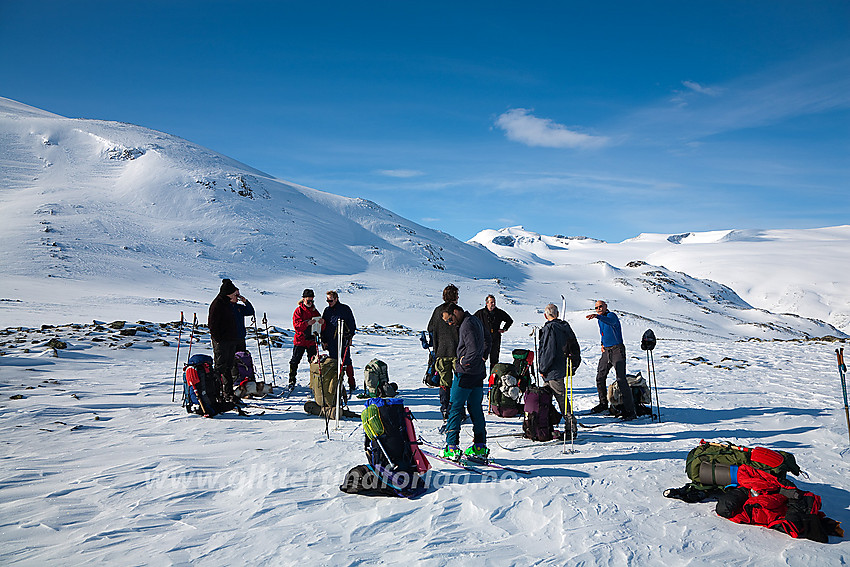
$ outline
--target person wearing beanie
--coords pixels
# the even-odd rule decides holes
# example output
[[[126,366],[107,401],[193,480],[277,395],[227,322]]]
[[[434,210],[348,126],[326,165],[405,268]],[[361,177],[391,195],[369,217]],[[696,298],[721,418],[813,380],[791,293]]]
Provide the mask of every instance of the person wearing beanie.
[[[296,382],[297,369],[306,351],[309,362],[318,352],[316,337],[312,335],[312,327],[314,323],[319,323],[323,332],[325,328],[325,323],[314,304],[315,293],[310,288],[304,290],[293,315],[293,326],[295,333],[293,340],[293,353],[290,362],[289,387],[294,389]]]
[[[208,316],[208,324],[213,348],[215,369],[222,377],[224,385],[224,398],[229,401],[232,397],[234,379],[238,377],[238,372],[235,359],[235,352],[246,351],[246,340],[247,332],[243,317],[255,315],[255,311],[250,302],[240,294],[239,290],[230,279],[223,279],[220,288],[219,293],[210,305]]]

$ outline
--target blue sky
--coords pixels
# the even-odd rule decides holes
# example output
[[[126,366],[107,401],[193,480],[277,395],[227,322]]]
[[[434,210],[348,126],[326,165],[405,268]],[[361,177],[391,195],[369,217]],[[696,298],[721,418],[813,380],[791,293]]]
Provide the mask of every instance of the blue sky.
[[[801,228],[850,223],[850,1],[683,2],[255,2],[249,1],[45,2],[0,0],[0,95],[65,116],[128,121],[189,139],[282,179],[347,196],[368,198],[410,219],[466,240],[482,229],[518,225],[546,234],[582,235],[617,241],[645,232],[679,232],[733,228]]]

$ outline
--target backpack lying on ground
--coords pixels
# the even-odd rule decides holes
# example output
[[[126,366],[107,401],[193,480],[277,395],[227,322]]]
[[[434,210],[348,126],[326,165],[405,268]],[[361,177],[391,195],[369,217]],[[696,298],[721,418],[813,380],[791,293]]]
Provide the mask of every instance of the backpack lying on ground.
[[[396,384],[389,381],[388,368],[386,363],[378,359],[372,359],[366,366],[364,370],[364,389],[367,397],[372,398],[378,397],[385,398],[392,398],[397,394],[398,388]]]
[[[804,538],[826,543],[829,535],[844,536],[839,523],[829,518],[820,510],[821,502],[820,497],[798,488],[786,478],[786,474],[802,474],[792,454],[760,447],[751,448],[701,441],[699,446],[689,452],[685,469],[692,482],[681,488],[665,490],[664,496],[692,503],[711,498],[717,498],[716,513],[737,523],[760,525],[780,531],[796,538]]]
[[[250,352],[246,351],[240,351],[235,354],[235,362],[238,373],[238,382],[233,385],[234,390],[233,395],[237,397],[242,398],[257,396],[260,397],[271,392],[271,386],[263,382],[256,381],[255,367]]]
[[[525,393],[524,406],[523,437],[537,441],[547,441],[555,439],[554,426],[560,422],[562,415],[554,408],[552,392],[547,388],[538,388],[530,385]]]
[[[348,493],[375,496],[399,496],[414,498],[425,492],[427,488],[421,476],[432,467],[420,449],[412,421],[412,415],[400,398],[374,398],[369,400],[361,416],[365,434],[365,448],[368,464],[355,467],[348,472],[340,489]]]
[[[768,472],[780,480],[785,480],[788,473],[796,476],[802,474],[793,454],[783,451],[776,451],[761,447],[750,448],[734,446],[730,443],[712,443],[701,440],[699,445],[690,451],[686,459],[685,471],[694,488],[701,490],[709,490],[730,485],[734,466],[745,465]]]
[[[203,354],[194,354],[184,366],[184,384],[183,405],[188,413],[195,413],[209,417],[231,410],[237,407],[233,403],[224,401],[220,376],[213,369],[213,360],[210,356]]]
[[[514,364],[496,363],[489,378],[489,412],[501,417],[514,417],[523,413],[522,396],[527,384],[527,380],[520,380],[514,373]]]
[[[639,370],[635,375],[627,374],[626,377],[631,389],[635,407],[635,411],[638,416],[652,414],[649,406],[651,403],[651,392],[649,386],[646,381],[642,376]],[[623,415],[624,411],[623,403],[618,381],[615,380],[608,388],[608,398],[609,412],[613,415]]]

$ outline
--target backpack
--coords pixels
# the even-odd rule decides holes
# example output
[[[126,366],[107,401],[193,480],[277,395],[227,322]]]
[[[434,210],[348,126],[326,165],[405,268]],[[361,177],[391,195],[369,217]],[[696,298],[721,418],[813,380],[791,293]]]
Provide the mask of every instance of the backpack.
[[[649,386],[639,370],[635,375],[627,374],[626,377],[631,389],[635,407],[635,411],[637,415],[649,415],[651,412],[648,406],[651,404],[651,392]],[[624,411],[623,403],[618,381],[615,380],[608,388],[608,401],[611,415],[622,415]]]
[[[528,384],[531,375],[533,371],[534,353],[535,352],[524,349],[514,349],[512,352],[512,360],[514,368],[514,376],[523,380],[525,384]]]
[[[787,472],[797,476],[801,472],[793,455],[784,451],[776,451],[760,447],[750,448],[734,446],[730,443],[712,443],[701,440],[699,445],[688,453],[686,460],[685,471],[692,483],[693,488],[700,490],[709,490],[735,483],[736,468],[741,465],[748,465],[756,469],[767,471],[780,480],[785,480]]]
[[[364,370],[364,389],[366,393],[370,398],[383,397],[391,398],[395,396],[398,389],[396,384],[389,381],[388,368],[386,363],[378,359],[372,359],[366,366]]]
[[[513,374],[514,364],[498,363],[493,367],[493,371],[489,378],[489,411],[500,417],[514,417],[523,413],[522,395],[525,388],[523,383]]]
[[[369,464],[355,467],[349,471],[343,484],[340,489],[346,492],[369,495],[401,496],[411,498],[418,496],[425,492],[426,488],[421,476],[432,467],[420,449],[412,421],[412,415],[401,398],[374,398],[367,401],[361,417],[365,435],[364,447]]]
[[[433,351],[429,350],[429,354],[427,366],[423,381],[424,384],[429,387],[440,387],[440,378],[436,368],[436,357]]]
[[[547,388],[540,388],[533,386],[529,386],[525,394],[523,430],[523,437],[537,441],[549,441],[554,439],[554,426],[560,422],[561,414],[554,408],[552,392]]]
[[[339,368],[336,360],[323,355],[318,357],[310,363],[310,385],[316,404],[325,411],[330,411],[332,420],[334,417],[334,409],[336,405],[334,398],[336,394],[338,379],[338,372]],[[342,389],[339,394],[342,396]]]
[[[210,356],[203,354],[196,354],[189,358],[184,367],[184,386],[183,405],[188,413],[196,413],[208,418],[235,408],[235,404],[223,401],[221,380],[219,375],[213,371],[213,360]]]
[[[250,351],[240,351],[235,353],[235,362],[238,373],[238,384],[234,383],[234,388],[241,386],[248,382],[255,381],[255,369]]]

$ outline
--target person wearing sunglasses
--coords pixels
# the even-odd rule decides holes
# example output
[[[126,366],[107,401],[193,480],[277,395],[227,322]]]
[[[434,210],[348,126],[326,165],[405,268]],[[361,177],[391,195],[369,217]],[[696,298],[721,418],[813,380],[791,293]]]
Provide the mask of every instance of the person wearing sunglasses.
[[[345,373],[348,378],[349,396],[356,388],[356,384],[350,350],[352,339],[356,331],[356,322],[352,311],[349,306],[340,302],[338,292],[334,290],[326,291],[327,306],[321,315],[326,324],[322,334],[322,340],[323,348],[328,351],[329,358],[338,359],[338,330],[340,321],[344,322],[343,343],[344,365]]]
[[[325,323],[314,304],[315,296],[313,290],[308,288],[303,291],[302,296],[293,314],[293,326],[295,333],[293,340],[293,352],[290,364],[289,385],[291,389],[295,387],[297,370],[305,352],[308,356],[308,362],[317,355],[318,349],[317,339],[312,333],[312,328],[315,323],[319,323],[324,331]]]
[[[483,383],[486,376],[486,363],[490,349],[490,338],[479,319],[471,315],[453,302],[443,309],[441,318],[447,325],[458,328],[459,339],[456,353],[457,359],[456,369],[450,392],[450,405],[446,431],[446,446],[441,455],[445,458],[456,460],[461,458],[459,439],[461,424],[465,406],[473,425],[473,445],[465,451],[466,455],[486,460],[489,454],[489,450],[486,445],[486,424],[482,407],[483,393]]]
[[[594,308],[595,312],[586,316],[587,320],[597,319],[601,336],[602,354],[598,364],[596,381],[599,399],[599,404],[591,409],[591,413],[600,413],[608,409],[607,388],[606,383],[610,368],[614,368],[619,389],[623,399],[624,412],[622,418],[625,422],[636,418],[634,402],[631,389],[626,378],[626,354],[621,326],[617,315],[609,311],[606,301],[596,300]]]

